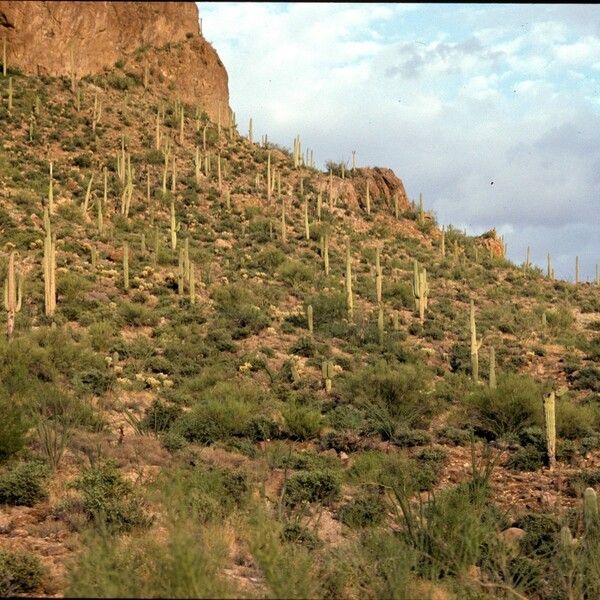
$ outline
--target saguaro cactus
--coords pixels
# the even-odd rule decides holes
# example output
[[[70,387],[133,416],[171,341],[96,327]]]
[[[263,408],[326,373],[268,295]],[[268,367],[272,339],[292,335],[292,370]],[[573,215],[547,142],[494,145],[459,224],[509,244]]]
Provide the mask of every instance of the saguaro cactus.
[[[329,251],[328,253],[329,245],[329,240],[328,233],[324,232],[321,237],[321,249],[323,258],[324,270],[326,276],[330,275],[329,274]]]
[[[479,382],[478,376],[479,372],[479,358],[478,353],[482,344],[482,340],[477,341],[476,327],[475,314],[474,301],[470,300],[470,323],[471,345],[471,358],[472,376],[475,383]]]
[[[53,163],[54,162],[50,161],[49,166],[49,176],[48,199],[48,204],[49,212],[52,213],[54,208],[53,180]]]
[[[7,312],[7,335],[9,339],[12,337],[14,330],[16,317],[16,313],[21,310],[22,302],[22,288],[23,286],[22,275],[19,271],[18,277],[16,274],[15,265],[15,253],[13,250],[9,256],[8,270],[7,277],[5,281],[4,292],[4,298],[5,308]]]
[[[598,528],[599,518],[597,495],[594,489],[589,487],[584,490],[584,503],[583,501],[584,515],[585,531],[588,535],[594,532]]]
[[[174,252],[177,247],[177,233],[179,230],[181,224],[176,221],[175,204],[174,200],[172,198],[170,208],[170,225],[171,243],[171,247]]]
[[[420,322],[424,324],[425,313],[428,303],[429,288],[427,281],[427,274],[425,268],[419,268],[418,261],[414,259],[413,268],[413,283],[412,281],[413,296],[415,300],[415,308],[419,313]]]
[[[370,180],[367,180],[366,185],[366,209],[367,215],[370,215],[371,213],[370,191],[369,181]]]
[[[376,262],[375,266],[376,276],[376,299],[378,304],[381,304],[382,300],[382,271],[380,261],[380,250],[378,246],[376,249]]]
[[[306,240],[310,240],[310,229],[308,213],[308,202],[305,198],[304,205],[304,220],[305,238]]]
[[[345,281],[346,293],[346,304],[348,315],[349,320],[352,320],[354,312],[353,311],[354,304],[353,302],[352,283],[351,260],[350,248],[350,244],[349,239],[346,244],[346,277]]]
[[[550,469],[553,469],[556,463],[556,430],[555,407],[555,391],[553,390],[544,395],[543,399],[547,452],[548,461]]]
[[[313,312],[313,308],[312,305],[308,305],[307,308],[307,326],[310,334],[312,335],[314,330]]]
[[[56,307],[56,236],[52,232],[50,226],[47,226],[44,247],[43,267],[45,290],[45,312],[46,316],[51,317],[54,315]]]
[[[495,350],[493,346],[490,349],[490,355],[489,362],[490,360],[489,369],[489,385],[490,389],[497,389],[496,368]]]
[[[322,375],[325,383],[325,387],[327,394],[331,393],[332,387],[332,381],[334,374],[333,363],[330,361],[324,361],[322,364]]]
[[[384,314],[383,307],[380,303],[378,314],[378,337],[379,345],[383,346],[384,340],[384,335],[385,331],[384,326]]]
[[[444,259],[445,257],[446,252],[445,247],[445,230],[442,226],[441,248],[441,258]]]
[[[125,291],[129,291],[129,247],[128,242],[124,242],[123,249],[123,286]]]

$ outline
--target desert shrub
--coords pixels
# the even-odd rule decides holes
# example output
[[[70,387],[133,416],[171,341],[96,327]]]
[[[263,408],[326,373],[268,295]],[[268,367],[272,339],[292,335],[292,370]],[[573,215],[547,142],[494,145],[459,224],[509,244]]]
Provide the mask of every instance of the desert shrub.
[[[376,493],[364,494],[341,506],[337,514],[337,518],[346,525],[353,528],[358,528],[379,525],[383,521],[385,514],[385,504],[381,495]]]
[[[293,521],[289,521],[282,528],[280,536],[283,542],[291,542],[303,545],[310,550],[313,550],[318,547],[321,543],[319,539],[315,534],[305,527],[303,527],[300,523]]]
[[[232,284],[227,286],[223,286],[216,289],[213,294],[219,312],[227,319],[231,322],[235,330],[232,334],[233,339],[246,337],[257,333],[268,326],[270,322],[269,318],[256,303],[260,303],[256,296],[247,289],[241,285],[236,284]]]
[[[468,422],[472,425],[476,434],[492,439],[513,434],[517,434],[526,427],[543,422],[542,411],[541,390],[534,380],[526,376],[508,374],[499,378],[497,389],[482,387],[473,391],[466,399],[466,409]]]
[[[243,470],[199,464],[194,466],[175,467],[164,474],[164,477],[159,480],[158,485],[162,488],[165,499],[175,513],[191,516],[196,522],[205,523],[211,520],[222,520],[234,510],[242,507],[248,502],[250,495],[250,481],[247,473]]]
[[[285,405],[282,412],[285,420],[286,429],[289,436],[293,439],[301,441],[311,439],[317,436],[321,427],[322,419],[320,411],[314,408],[291,402]]]
[[[28,552],[15,552],[3,549],[0,549],[0,595],[3,597],[12,597],[18,594],[30,594],[38,589],[41,583],[45,571],[38,557]]]
[[[25,445],[26,436],[29,426],[23,409],[19,401],[10,397],[0,389],[0,414],[2,414],[2,419],[0,419],[0,461],[3,461],[19,451]]]
[[[133,537],[125,536],[117,537],[88,532],[82,543],[83,550],[68,567],[66,597],[78,598],[109,597],[115,598],[150,597],[181,598],[218,598],[240,596],[231,589],[231,585],[220,575],[227,555],[226,545],[222,537],[222,532],[215,526],[212,530],[200,529],[192,520],[186,519],[168,527],[166,532],[158,540],[154,533],[146,533]]]
[[[160,440],[161,446],[171,453],[174,453],[184,448],[188,443],[185,437],[178,432],[172,430],[168,430],[160,435]]]
[[[114,464],[110,461],[95,466],[85,470],[79,478],[74,482],[73,487],[81,493],[83,512],[89,520],[119,531],[127,531],[135,527],[143,527],[151,525],[151,518],[145,513],[142,502],[134,492],[132,484],[124,480]]]
[[[338,474],[334,471],[322,469],[324,470],[302,471],[292,474],[286,483],[285,496],[285,503],[291,506],[295,506],[305,502],[317,502],[328,503],[337,499],[340,493],[340,479]]]
[[[341,404],[336,406],[331,410],[326,413],[325,418],[326,423],[337,431],[341,431],[348,430],[360,433],[366,425],[366,415],[364,410],[349,404]]]
[[[579,390],[590,390],[594,392],[600,392],[600,369],[591,366],[589,367],[584,367],[573,373],[568,378],[571,383],[573,388]]]
[[[267,245],[260,250],[250,262],[250,266],[256,268],[270,272],[280,266],[286,259],[286,255],[282,250],[271,245]]]
[[[505,465],[508,469],[516,471],[536,471],[542,468],[545,463],[545,454],[533,445],[531,445],[518,449],[508,460]]]
[[[324,450],[330,449],[334,449],[338,452],[344,452],[348,453],[356,451],[361,446],[361,438],[357,433],[350,431],[329,431],[322,436],[319,442],[320,448]]]
[[[289,259],[288,259],[278,269],[279,276],[293,287],[297,287],[314,281],[315,275],[314,268],[301,262]]]
[[[548,326],[555,332],[562,332],[568,330],[572,325],[574,321],[574,318],[570,309],[566,306],[562,306],[551,310],[546,311],[546,318]]]
[[[429,391],[431,379],[430,373],[419,365],[405,364],[392,364],[381,361],[373,365],[360,369],[338,381],[337,385],[340,395],[359,407],[364,408],[373,430],[379,433],[386,439],[393,439],[398,428],[422,428],[427,426],[433,413],[435,402]]]
[[[155,326],[158,322],[158,315],[155,311],[143,305],[130,302],[123,302],[119,307],[119,312],[122,320],[125,325],[136,326]]]
[[[315,329],[325,329],[333,323],[346,317],[346,301],[343,292],[323,292],[313,296],[306,300],[305,305],[313,305],[314,323]]]
[[[567,398],[558,398],[556,405],[556,417],[557,435],[570,440],[585,437],[591,435],[598,422],[598,409],[593,404],[577,404]]]
[[[278,423],[268,416],[259,414],[251,417],[245,431],[245,435],[254,441],[262,441],[279,438],[281,432]]]
[[[316,351],[316,347],[314,342],[312,338],[304,336],[305,337],[299,337],[290,348],[290,353],[309,358],[315,356]]]
[[[221,382],[202,392],[196,403],[190,412],[182,415],[174,425],[175,429],[190,441],[211,444],[219,440],[223,440],[231,436],[243,436],[248,432],[252,422],[259,414],[264,414],[269,408],[269,396],[260,388],[250,384],[241,385],[229,382]]]
[[[44,464],[37,462],[23,462],[10,467],[6,466],[0,474],[0,503],[21,506],[31,506],[47,498],[46,481],[48,470]]]
[[[182,413],[181,407],[163,402],[156,398],[151,405],[146,409],[144,417],[142,421],[142,426],[146,429],[159,433],[167,431]]]

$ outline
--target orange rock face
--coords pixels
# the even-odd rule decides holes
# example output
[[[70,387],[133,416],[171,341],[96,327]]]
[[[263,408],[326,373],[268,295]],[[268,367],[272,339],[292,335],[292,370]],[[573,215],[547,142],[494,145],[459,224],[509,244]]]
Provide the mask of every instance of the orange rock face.
[[[200,34],[198,10],[195,2],[122,2],[28,1],[0,0],[0,37],[7,38],[7,63],[18,67],[27,74],[59,76],[75,74],[77,78],[111,69],[119,59],[125,61],[124,69],[141,77],[147,67],[151,85],[179,96],[185,102],[200,105],[216,122],[220,110],[223,123],[227,120],[229,113],[228,79],[226,71],[215,50]]]

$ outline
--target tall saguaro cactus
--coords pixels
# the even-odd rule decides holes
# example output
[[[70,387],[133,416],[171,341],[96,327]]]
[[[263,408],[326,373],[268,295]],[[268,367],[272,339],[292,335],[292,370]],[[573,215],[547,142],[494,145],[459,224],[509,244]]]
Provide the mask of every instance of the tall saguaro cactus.
[[[7,277],[5,281],[4,292],[4,298],[5,308],[7,312],[7,337],[10,339],[13,335],[16,317],[16,313],[21,310],[22,302],[22,289],[23,285],[22,278],[20,271],[17,277],[16,273],[15,266],[15,253],[13,250],[9,256],[8,270]]]
[[[496,365],[495,352],[494,346],[490,347],[489,370],[489,385],[490,389],[497,389],[496,369]]]
[[[419,268],[418,261],[414,259],[413,268],[413,283],[412,281],[413,296],[415,300],[415,308],[419,314],[420,322],[424,324],[425,313],[428,303],[429,288],[427,281],[427,273],[425,268]]]
[[[128,242],[124,242],[123,249],[123,286],[126,293],[129,289],[129,247]]]
[[[46,316],[51,317],[54,315],[56,307],[56,235],[52,233],[49,221],[47,224],[44,246],[43,266],[45,290],[45,312]]]
[[[324,361],[322,364],[322,373],[323,379],[325,383],[325,387],[327,394],[331,393],[332,387],[332,381],[334,374],[333,363],[330,361]]]
[[[346,244],[346,277],[345,281],[346,295],[346,304],[348,315],[349,320],[352,320],[354,312],[354,308],[352,286],[351,258],[350,249],[350,244],[349,239]]]
[[[555,391],[553,390],[543,396],[543,403],[545,422],[546,440],[548,461],[550,469],[553,469],[556,463],[556,429],[555,406]]]
[[[482,340],[477,339],[475,315],[474,301],[470,300],[470,324],[471,346],[471,358],[472,376],[475,383],[479,383],[479,357],[478,353],[482,344]]]

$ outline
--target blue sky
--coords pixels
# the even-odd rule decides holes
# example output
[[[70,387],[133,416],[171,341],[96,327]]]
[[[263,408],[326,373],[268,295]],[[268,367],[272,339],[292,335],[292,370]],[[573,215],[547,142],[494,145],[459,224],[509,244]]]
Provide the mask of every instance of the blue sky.
[[[478,234],[494,226],[506,239],[510,259],[522,263],[531,245],[533,261],[543,268],[549,251],[558,277],[573,280],[576,254],[580,256],[583,278],[593,279],[600,254],[600,7],[593,5],[393,4],[198,3],[205,38],[215,46],[228,71],[231,102],[242,134],[253,117],[255,138],[267,132],[270,140],[289,147],[298,133],[305,147],[313,148],[319,167],[329,160],[349,160],[354,149],[360,166],[390,166],[403,181],[411,199],[423,191],[426,207],[435,213],[439,221]]]

